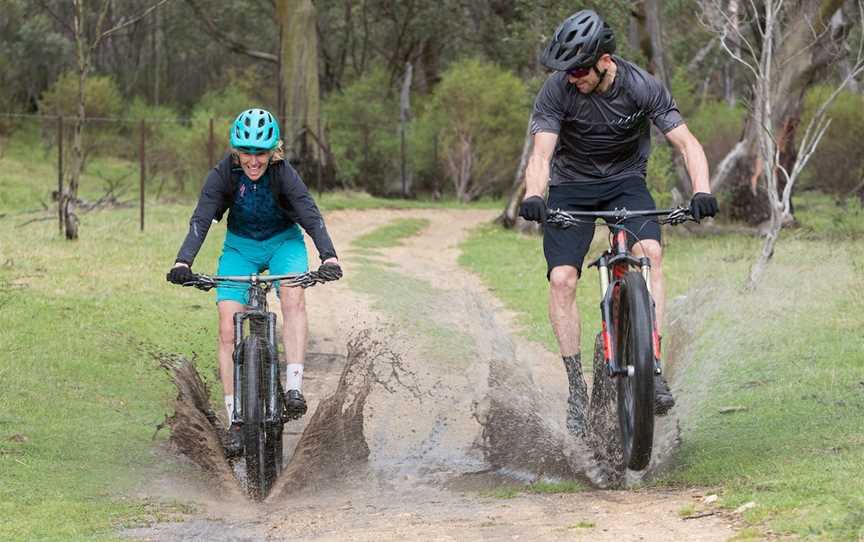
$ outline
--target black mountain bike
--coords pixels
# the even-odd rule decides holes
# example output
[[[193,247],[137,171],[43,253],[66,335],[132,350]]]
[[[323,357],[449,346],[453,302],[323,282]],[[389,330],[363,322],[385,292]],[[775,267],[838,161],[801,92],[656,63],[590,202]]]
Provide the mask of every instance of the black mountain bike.
[[[282,440],[283,424],[300,416],[288,411],[284,403],[277,346],[276,315],[268,310],[267,294],[276,280],[283,285],[306,288],[325,281],[314,270],[303,274],[281,275],[216,276],[196,275],[196,279],[183,284],[207,291],[221,283],[249,283],[247,311],[234,314],[234,423],[240,424],[247,479],[247,490],[253,499],[260,500],[266,497],[282,469]]]
[[[545,224],[565,228],[579,224],[593,224],[597,218],[604,218],[610,230],[610,248],[588,266],[598,268],[601,288],[601,334],[605,363],[609,377],[616,381],[618,416],[625,466],[633,470],[642,470],[649,465],[653,446],[655,397],[654,374],[660,374],[660,340],[655,320],[654,302],[650,290],[650,260],[646,257],[635,257],[628,249],[628,233],[638,241],[638,232],[630,232],[621,224],[625,219],[635,217],[657,217],[660,224],[679,224],[693,219],[688,208],[643,211],[630,211],[626,209],[592,212],[549,210]]]

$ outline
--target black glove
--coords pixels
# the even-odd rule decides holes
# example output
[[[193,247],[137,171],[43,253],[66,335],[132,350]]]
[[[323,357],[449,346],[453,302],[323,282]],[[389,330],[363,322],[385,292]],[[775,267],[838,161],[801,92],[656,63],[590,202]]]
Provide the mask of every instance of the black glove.
[[[532,196],[522,201],[518,215],[527,220],[543,223],[546,221],[547,207],[544,199],[539,196]]]
[[[693,195],[690,204],[690,211],[694,219],[698,222],[703,218],[708,217],[712,217],[716,215],[718,211],[718,204],[716,198],[711,194],[703,192],[698,192]]]
[[[195,275],[191,270],[191,268],[185,265],[179,265],[173,268],[166,274],[166,280],[174,284],[181,285],[191,282],[195,279]]]
[[[338,280],[343,277],[343,272],[338,263],[324,263],[318,268],[317,273],[320,278],[325,281],[333,281]]]

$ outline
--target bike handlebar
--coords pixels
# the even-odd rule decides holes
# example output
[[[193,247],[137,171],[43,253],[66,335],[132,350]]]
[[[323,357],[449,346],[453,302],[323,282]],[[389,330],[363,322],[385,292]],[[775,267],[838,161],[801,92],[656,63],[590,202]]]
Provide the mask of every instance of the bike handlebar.
[[[298,287],[307,288],[319,283],[328,282],[320,276],[317,271],[309,271],[301,274],[265,275],[254,274],[252,275],[230,276],[211,276],[200,274],[196,274],[194,280],[183,283],[182,286],[192,286],[204,291],[208,291],[216,286],[220,283],[231,282],[244,282],[252,284],[271,283],[280,280],[282,284],[291,287]]]
[[[611,219],[614,223],[619,223],[628,218],[650,216],[664,217],[658,223],[675,225],[690,221],[695,221],[688,207],[677,207],[672,209],[641,210],[631,211],[624,208],[607,211],[564,211],[560,209],[548,209],[546,223],[555,226],[565,228],[585,221],[579,219],[586,218],[598,218]]]

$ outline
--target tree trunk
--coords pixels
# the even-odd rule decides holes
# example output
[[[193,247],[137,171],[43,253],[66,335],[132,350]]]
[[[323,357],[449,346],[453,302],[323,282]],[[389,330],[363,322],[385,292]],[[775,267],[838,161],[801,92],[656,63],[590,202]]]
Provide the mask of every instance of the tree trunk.
[[[807,89],[822,76],[835,58],[824,52],[830,45],[826,40],[814,42],[814,31],[821,32],[830,15],[842,4],[841,0],[803,0],[794,7],[789,8],[781,25],[784,31],[783,39],[776,42],[774,65],[783,69],[777,69],[777,76],[769,92],[773,111],[769,121],[773,133],[778,134],[778,143],[782,143],[781,150],[781,165],[789,165],[794,158],[795,138],[795,131],[803,109],[803,101]],[[771,217],[771,208],[763,186],[759,181],[763,176],[762,163],[759,157],[758,144],[759,132],[764,128],[751,118],[748,122],[741,140],[744,144],[746,159],[740,160],[731,173],[729,187],[731,199],[729,210],[731,217],[752,224],[762,223]]]
[[[668,88],[671,86],[671,75],[668,71],[665,60],[665,48],[663,44],[661,20],[662,4],[662,0],[645,0],[646,28],[648,32],[651,47],[650,66],[653,74]]]
[[[64,211],[64,229],[65,237],[69,240],[76,240],[78,236],[78,219],[74,209],[78,198],[77,194],[84,163],[83,150],[83,134],[86,115],[85,111],[86,99],[85,89],[87,73],[89,66],[89,47],[85,42],[85,31],[84,0],[76,0],[73,4],[73,25],[76,53],[78,84],[77,107],[77,114],[73,121],[73,140],[68,189],[61,197]]]
[[[318,40],[316,20],[316,9],[311,0],[277,0],[277,17],[282,28],[280,50],[282,82],[284,91],[285,117],[283,137],[285,141],[287,154],[291,158],[311,159],[320,164],[322,154],[305,130],[316,130],[319,124],[320,108],[318,61]]]
[[[518,216],[518,211],[526,189],[524,179],[524,174],[531,151],[533,147],[533,135],[531,132],[531,117],[529,116],[528,123],[526,127],[525,137],[519,162],[513,181],[508,202],[502,214],[497,217],[496,222],[501,224],[506,228],[511,228],[515,226],[520,219]]]

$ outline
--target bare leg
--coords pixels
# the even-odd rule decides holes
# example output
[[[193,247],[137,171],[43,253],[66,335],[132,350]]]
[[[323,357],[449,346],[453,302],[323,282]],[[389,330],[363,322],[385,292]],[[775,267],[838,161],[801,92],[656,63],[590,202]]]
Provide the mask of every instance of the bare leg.
[[[575,294],[578,277],[577,269],[572,266],[559,266],[552,269],[550,276],[550,294],[549,309],[550,319],[557,338],[568,379],[569,391],[567,419],[567,427],[570,432],[584,436],[586,424],[586,411],[588,403],[587,388],[582,372],[580,349],[581,337],[581,325],[579,313],[575,301]]]
[[[655,316],[658,334],[662,335],[663,325],[665,313],[665,284],[663,275],[662,256],[662,249],[660,243],[654,240],[644,240],[634,245],[633,251],[636,256],[647,256],[651,262],[651,285],[652,296],[655,302]]]
[[[578,280],[578,274],[575,267],[566,265],[553,268],[550,274],[550,287],[549,310],[550,320],[558,341],[560,351],[562,356],[571,356],[580,353],[581,331],[581,324],[578,309],[575,303],[575,293]]]
[[[236,312],[242,312],[246,309],[243,304],[233,301],[221,301],[218,303],[219,321],[219,332],[217,354],[219,366],[219,373],[223,386],[223,391],[225,395],[234,395],[234,365],[233,361],[234,345],[234,326],[233,317]]]
[[[286,359],[286,364],[289,369],[287,389],[299,389],[302,381],[302,368],[304,363],[308,337],[308,320],[305,301],[305,292],[302,288],[282,286],[280,290],[280,301],[283,320],[283,343]],[[295,374],[299,371],[297,375],[289,372],[292,368]],[[295,366],[299,365],[299,369]]]

